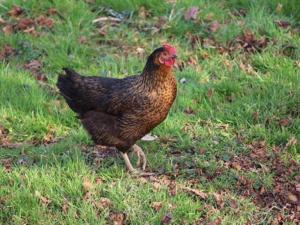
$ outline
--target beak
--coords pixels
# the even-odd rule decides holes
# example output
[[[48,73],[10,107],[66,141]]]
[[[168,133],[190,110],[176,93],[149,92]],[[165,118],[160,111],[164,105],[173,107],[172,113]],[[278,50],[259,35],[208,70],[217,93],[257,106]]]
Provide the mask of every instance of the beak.
[[[173,55],[172,58],[172,59],[176,59],[177,57],[177,55]]]

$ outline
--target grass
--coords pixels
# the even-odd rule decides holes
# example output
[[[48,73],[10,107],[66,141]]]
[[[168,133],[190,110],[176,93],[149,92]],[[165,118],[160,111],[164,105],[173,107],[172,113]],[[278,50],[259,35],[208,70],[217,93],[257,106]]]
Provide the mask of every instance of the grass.
[[[300,118],[299,33],[293,30],[299,27],[299,7],[291,1],[214,1],[179,1],[175,4],[167,1],[101,1],[73,1],[28,1],[16,0],[1,2],[0,15],[8,24],[16,24],[17,20],[6,14],[14,4],[20,6],[25,10],[22,16],[34,19],[41,15],[46,15],[49,8],[55,8],[59,13],[48,16],[54,20],[53,28],[36,26],[39,37],[18,31],[8,35],[0,34],[0,49],[9,44],[16,51],[0,64],[0,171],[0,224],[107,224],[116,213],[124,213],[126,224],[160,224],[166,214],[170,215],[172,224],[207,224],[211,222],[223,224],[271,224],[276,222],[273,210],[255,203],[255,191],[263,188],[272,191],[277,181],[272,161],[274,147],[280,149],[280,159],[289,166],[291,158],[299,163]],[[125,170],[121,158],[110,158],[100,162],[93,158],[93,154],[85,151],[92,143],[73,113],[55,91],[57,75],[63,66],[72,67],[84,74],[119,78],[140,72],[149,53],[165,41],[177,46],[180,61],[185,64],[184,70],[174,70],[178,81],[178,96],[166,121],[152,132],[160,137],[160,141],[148,142],[139,142],[148,156],[148,169],[163,174],[178,185],[189,186],[206,193],[209,197],[202,199],[178,188],[176,194],[170,194],[170,186],[154,181],[131,177]],[[220,54],[218,46],[227,46],[244,32],[251,30],[257,40],[265,36],[271,41],[260,52],[248,53],[236,48],[231,54]],[[264,141],[263,149],[272,156],[268,161],[252,160],[253,166],[249,170],[239,161],[241,168],[228,166],[237,158],[249,157],[253,146],[260,141]],[[105,35],[99,34],[99,27],[91,22],[98,17],[107,15],[108,7],[126,17],[120,24],[105,27]],[[24,69],[23,64],[36,60],[42,63],[41,73],[47,76],[48,82],[38,82],[30,71]],[[198,21],[184,21],[183,15],[187,9],[195,5],[199,8]],[[245,197],[238,177],[245,177],[251,184],[252,195]],[[299,171],[288,177],[287,185],[299,182]],[[291,23],[288,29],[279,28],[275,23],[276,19]],[[215,20],[221,24],[216,32],[209,32],[209,24]],[[99,206],[104,197],[111,201],[110,207]],[[158,212],[150,206],[154,202],[161,202],[162,206]],[[139,16],[142,6],[150,13],[146,18]],[[286,215],[282,213],[285,224],[296,224]],[[153,27],[160,19],[164,21],[157,33]],[[203,44],[204,39],[213,40],[212,46]],[[191,40],[194,36],[200,39],[192,47]],[[222,197],[223,206],[215,196],[218,192]],[[145,54],[140,55],[136,48],[144,48]],[[241,8],[246,12],[244,16],[236,14]],[[5,148],[4,142],[8,142],[13,148]],[[87,40],[82,43],[77,40],[83,37]],[[84,188],[84,182],[88,183],[89,188]],[[179,82],[184,77],[187,83]],[[277,9],[280,2],[283,9]],[[160,182],[164,176],[157,176]],[[192,113],[185,113],[189,108]]]

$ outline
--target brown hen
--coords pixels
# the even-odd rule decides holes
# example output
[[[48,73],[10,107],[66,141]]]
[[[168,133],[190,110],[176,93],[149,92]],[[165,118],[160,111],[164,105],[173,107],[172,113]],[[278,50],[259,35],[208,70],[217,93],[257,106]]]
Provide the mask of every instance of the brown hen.
[[[88,77],[82,76],[71,69],[64,68],[65,73],[59,75],[57,85],[62,95],[71,109],[77,113],[83,125],[91,137],[95,144],[112,147],[116,147],[121,153],[127,167],[130,172],[136,172],[129,160],[127,153],[131,150],[137,154],[138,158],[138,165],[145,171],[146,163],[146,157],[141,148],[134,143],[140,139],[165,119],[176,96],[176,81],[172,71],[176,56],[176,49],[170,45],[166,44],[154,51],[149,57],[141,75],[132,76],[121,79],[97,77]]]

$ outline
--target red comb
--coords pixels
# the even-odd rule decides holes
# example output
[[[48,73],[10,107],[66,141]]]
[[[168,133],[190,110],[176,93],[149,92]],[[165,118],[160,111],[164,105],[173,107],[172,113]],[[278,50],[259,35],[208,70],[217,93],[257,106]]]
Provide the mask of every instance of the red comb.
[[[163,44],[163,46],[162,47],[170,53],[175,55],[176,53],[176,48],[168,44]]]

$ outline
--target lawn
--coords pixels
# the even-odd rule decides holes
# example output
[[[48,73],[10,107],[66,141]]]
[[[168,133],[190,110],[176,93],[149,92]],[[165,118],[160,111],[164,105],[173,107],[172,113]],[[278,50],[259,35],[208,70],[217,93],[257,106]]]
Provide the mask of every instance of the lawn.
[[[5,0],[0,2],[0,213],[0,224],[164,224],[242,224],[297,224],[300,220],[300,7],[298,0],[220,0],[148,0],[103,1],[99,0]],[[149,54],[163,43],[170,43],[177,48],[179,56],[175,70],[178,87],[177,98],[166,120],[151,132],[159,138],[152,141],[138,141],[148,156],[148,170],[156,174],[150,177],[134,177],[127,172],[122,158],[118,155],[102,157],[73,113],[68,107],[55,86],[58,75],[63,67],[71,67],[83,74],[89,75],[120,78],[140,73]]]

